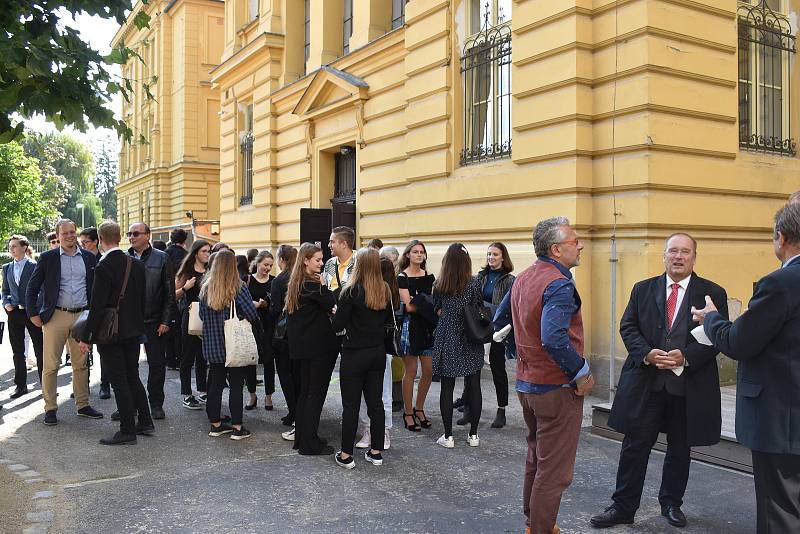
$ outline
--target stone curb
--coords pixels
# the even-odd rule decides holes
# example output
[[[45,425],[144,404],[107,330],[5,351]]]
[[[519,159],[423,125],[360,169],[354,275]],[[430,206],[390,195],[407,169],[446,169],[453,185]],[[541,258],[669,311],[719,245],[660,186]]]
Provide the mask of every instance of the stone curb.
[[[22,534],[46,534],[52,526],[55,518],[56,493],[55,486],[39,490],[35,493],[31,501],[32,510],[26,513],[26,523],[22,529]],[[0,458],[0,466],[4,466],[15,475],[27,484],[44,484],[48,482],[41,474],[27,465],[15,463],[11,460],[4,458]]]

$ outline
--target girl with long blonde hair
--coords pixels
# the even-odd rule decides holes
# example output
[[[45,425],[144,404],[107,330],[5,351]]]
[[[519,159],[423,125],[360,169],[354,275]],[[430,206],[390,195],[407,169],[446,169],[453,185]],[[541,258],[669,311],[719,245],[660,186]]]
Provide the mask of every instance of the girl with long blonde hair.
[[[206,409],[211,425],[209,436],[214,437],[230,434],[232,440],[241,440],[251,436],[251,432],[242,425],[243,405],[243,386],[250,367],[226,367],[224,323],[230,316],[232,303],[235,303],[236,315],[255,324],[259,319],[251,295],[239,277],[234,253],[228,250],[222,250],[217,253],[211,268],[204,278],[201,286],[199,298],[200,316],[203,322],[203,336],[202,353],[209,366],[209,388]],[[221,410],[222,394],[226,381],[229,385],[229,406],[231,413],[231,425],[223,424],[221,420]]]
[[[343,410],[342,417],[342,448],[335,458],[336,464],[348,469],[354,468],[353,450],[358,423],[361,395],[365,398],[370,424],[370,444],[364,458],[374,465],[383,465],[382,451],[384,447],[385,415],[381,397],[386,366],[385,329],[393,320],[390,289],[382,277],[378,250],[365,248],[358,251],[354,271],[341,293],[332,325],[334,331],[346,330],[342,345],[340,370],[341,390]]]
[[[299,389],[296,408],[295,447],[303,455],[333,454],[333,448],[318,436],[319,421],[338,352],[338,343],[329,318],[336,303],[336,298],[322,281],[321,274],[324,264],[322,250],[312,243],[303,243],[300,248],[289,281],[285,303],[287,314],[287,331],[290,359],[299,362]]]

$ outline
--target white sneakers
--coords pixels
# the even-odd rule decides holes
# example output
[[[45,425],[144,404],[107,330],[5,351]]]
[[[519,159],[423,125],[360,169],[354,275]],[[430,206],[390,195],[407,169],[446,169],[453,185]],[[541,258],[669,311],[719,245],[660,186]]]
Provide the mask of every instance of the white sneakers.
[[[359,441],[355,444],[355,448],[364,449],[369,448],[371,444],[371,434],[369,429],[366,429],[363,435]],[[384,445],[383,450],[389,450],[391,443],[389,435],[389,430],[385,428],[384,439]]]
[[[455,444],[454,445],[454,440],[453,436],[447,437],[443,434],[437,441],[436,443],[441,446],[445,448],[450,448],[450,449],[454,448]]]
[[[478,447],[480,443],[480,439],[478,435],[472,435],[468,434],[467,438],[467,442],[469,446],[474,447]]]
[[[291,441],[295,441],[295,427],[290,430],[282,433],[281,435],[284,440]]]

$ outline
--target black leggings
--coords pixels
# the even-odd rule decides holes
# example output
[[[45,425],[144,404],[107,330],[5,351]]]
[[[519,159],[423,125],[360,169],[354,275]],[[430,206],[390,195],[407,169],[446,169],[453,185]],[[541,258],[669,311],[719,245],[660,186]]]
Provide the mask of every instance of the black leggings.
[[[198,336],[188,334],[188,309],[184,314],[182,322],[182,349],[183,351],[180,364],[180,371],[181,391],[182,395],[187,396],[192,395],[191,373],[193,365],[195,368],[195,376],[197,391],[203,393],[207,391],[207,364],[202,355],[202,339]]]
[[[482,397],[480,386],[480,369],[479,371],[464,378],[465,382],[465,390],[467,391],[469,415],[470,419],[470,435],[476,435],[481,413]],[[444,435],[448,437],[452,436],[453,396],[456,378],[441,376],[440,409],[444,427]]]
[[[209,388],[206,409],[209,420],[213,423],[220,422],[221,418],[222,394],[227,380],[229,384],[229,407],[231,414],[231,425],[242,425],[243,409],[243,387],[246,373],[251,366],[245,367],[227,367],[220,363],[210,363],[209,368]]]
[[[508,406],[509,390],[509,384],[506,366],[505,348],[503,344],[492,341],[489,356],[490,365],[497,398],[497,403],[499,408],[504,408]],[[465,381],[464,389],[461,397],[465,405],[470,405],[469,400],[469,394]]]

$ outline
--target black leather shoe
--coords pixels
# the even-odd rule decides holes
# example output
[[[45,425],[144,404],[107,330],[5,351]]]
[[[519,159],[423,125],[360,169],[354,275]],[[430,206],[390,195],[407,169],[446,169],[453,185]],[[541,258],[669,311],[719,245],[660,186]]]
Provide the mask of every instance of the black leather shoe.
[[[468,409],[465,409],[462,416],[456,422],[457,425],[462,426],[469,424],[471,421],[471,417],[470,413]]]
[[[506,417],[504,408],[498,408],[495,418],[491,425],[491,428],[503,428],[506,424]]]
[[[77,415],[88,418],[95,419],[99,419],[103,418],[103,413],[96,410],[90,406],[85,407],[78,410]]]
[[[112,398],[111,397],[110,387],[101,385],[100,389],[99,398],[104,400]]]
[[[613,505],[607,508],[603,513],[591,517],[590,522],[593,527],[598,528],[606,528],[621,524],[633,524],[634,520],[634,515],[624,514]]]
[[[136,434],[124,434],[117,432],[110,438],[103,438],[99,440],[99,443],[105,445],[132,445],[137,443]]]
[[[112,421],[120,421],[120,415],[118,410],[112,413],[110,417]]]
[[[136,434],[146,436],[153,436],[155,432],[155,427],[151,422],[150,424],[140,425],[136,425]]]
[[[685,527],[687,524],[687,520],[685,514],[681,510],[679,506],[673,506],[670,505],[662,507],[662,514],[667,520],[670,525],[677,527]]]
[[[53,426],[57,425],[58,421],[57,419],[56,410],[50,410],[46,411],[43,422],[44,424],[49,426]]]
[[[165,413],[162,407],[160,406],[151,406],[151,415],[153,419],[158,420],[165,419]]]
[[[28,393],[29,391],[26,387],[24,388],[17,387],[14,392],[14,393],[10,395],[10,399],[15,399],[20,397]]]

